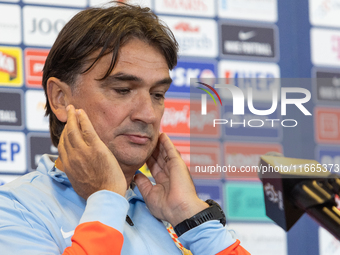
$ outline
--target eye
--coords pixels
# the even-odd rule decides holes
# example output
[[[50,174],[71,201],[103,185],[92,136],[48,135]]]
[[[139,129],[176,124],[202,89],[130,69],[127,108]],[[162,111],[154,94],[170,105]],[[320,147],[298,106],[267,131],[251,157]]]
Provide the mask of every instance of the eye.
[[[153,95],[156,100],[161,100],[165,98],[165,94],[159,93],[151,93],[151,95]]]
[[[121,89],[113,89],[119,94],[124,95],[128,94],[131,90],[127,88],[123,88]]]

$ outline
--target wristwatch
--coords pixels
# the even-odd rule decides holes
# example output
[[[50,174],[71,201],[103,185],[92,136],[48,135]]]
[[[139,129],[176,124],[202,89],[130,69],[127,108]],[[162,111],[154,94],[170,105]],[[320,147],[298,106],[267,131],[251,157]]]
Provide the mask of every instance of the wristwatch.
[[[211,206],[193,216],[190,218],[185,220],[174,227],[175,233],[176,233],[178,237],[189,230],[198,226],[205,222],[212,220],[219,220],[222,225],[225,226],[226,222],[226,218],[224,213],[222,209],[219,204],[214,201],[214,200],[209,199],[205,201],[205,202]]]

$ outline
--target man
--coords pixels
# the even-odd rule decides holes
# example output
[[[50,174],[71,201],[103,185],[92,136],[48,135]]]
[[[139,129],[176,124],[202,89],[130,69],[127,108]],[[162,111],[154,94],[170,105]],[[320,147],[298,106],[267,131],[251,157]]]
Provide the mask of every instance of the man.
[[[166,134],[159,134],[160,121],[164,110],[164,96],[171,83],[169,72],[177,63],[177,44],[172,34],[147,8],[123,5],[114,7],[88,9],[77,14],[61,31],[46,60],[43,77],[43,86],[47,97],[46,114],[50,116],[50,128],[52,140],[59,151],[59,158],[44,155],[36,171],[24,176],[0,189],[0,254],[181,254],[186,252],[183,246],[194,254],[248,254],[230,234],[226,229],[223,214],[213,202],[207,203],[198,198],[187,167]],[[135,172],[146,162],[155,180],[155,186],[140,172]],[[165,226],[167,222],[176,228],[181,245],[172,239]],[[192,217],[198,220],[195,226],[185,223]]]

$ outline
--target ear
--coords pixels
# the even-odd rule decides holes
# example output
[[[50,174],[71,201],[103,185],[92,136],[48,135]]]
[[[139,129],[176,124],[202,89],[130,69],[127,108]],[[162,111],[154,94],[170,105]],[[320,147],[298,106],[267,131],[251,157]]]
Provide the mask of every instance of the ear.
[[[71,94],[71,89],[69,85],[65,83],[60,81],[59,79],[54,77],[50,77],[47,82],[47,90],[48,98],[51,109],[58,119],[58,120],[62,122],[66,122],[67,120],[67,112],[66,108],[69,103]]]

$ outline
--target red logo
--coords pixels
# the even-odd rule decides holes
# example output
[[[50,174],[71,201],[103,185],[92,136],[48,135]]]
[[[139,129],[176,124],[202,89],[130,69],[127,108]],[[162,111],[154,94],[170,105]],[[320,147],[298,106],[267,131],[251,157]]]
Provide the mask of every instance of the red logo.
[[[26,49],[25,52],[25,63],[26,69],[25,67],[26,77],[26,85],[30,87],[32,87],[41,88],[42,84],[42,72],[49,50],[35,49]]]
[[[216,125],[216,127],[213,127],[213,120],[219,118],[220,113],[220,109],[215,106],[213,102],[209,101],[207,103],[207,108],[213,110],[208,110],[207,115],[201,115],[201,104],[200,100],[178,99],[166,99],[165,102],[165,108],[164,113],[161,124],[161,130],[169,135],[178,136],[187,136],[213,138],[219,138],[220,134],[220,125]]]
[[[185,1],[181,0],[163,0],[163,3],[166,8],[180,9],[180,8],[184,10],[199,11],[203,11],[207,10],[207,7],[204,1],[194,0]]]
[[[340,109],[315,107],[315,127],[316,141],[320,143],[325,143],[340,144]]]
[[[176,30],[186,32],[199,32],[199,26],[194,27],[189,24],[190,23],[185,22],[181,22],[174,26],[175,31]]]
[[[205,166],[216,166],[216,164],[220,164],[221,160],[219,142],[205,142],[189,141],[173,140],[174,145],[181,154],[182,158],[190,170],[190,173],[194,179],[221,179],[221,172],[216,172],[202,171],[202,169],[206,169]],[[200,166],[200,171],[197,171],[196,166]]]
[[[10,80],[11,80],[15,79],[17,76],[17,62],[16,57],[10,55],[0,51],[0,72],[4,72],[10,75]]]
[[[183,100],[179,99],[167,99],[164,104],[165,106],[163,117],[161,123],[161,130],[169,135],[182,136],[190,136],[190,101],[186,99]]]
[[[259,165],[260,160],[260,156],[272,151],[278,152],[282,153],[282,146],[279,144],[273,144],[251,143],[228,143],[228,142],[224,144],[225,156],[224,155],[225,161],[224,166],[230,166],[231,170],[226,172],[227,177],[234,178],[249,178],[249,180],[258,180],[257,170]],[[234,169],[231,168],[234,167]]]

